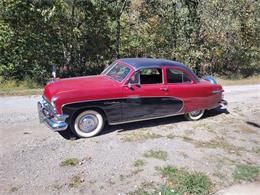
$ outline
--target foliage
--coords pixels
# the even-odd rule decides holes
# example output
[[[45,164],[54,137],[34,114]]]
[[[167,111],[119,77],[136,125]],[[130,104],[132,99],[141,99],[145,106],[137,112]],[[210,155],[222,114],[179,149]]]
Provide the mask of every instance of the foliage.
[[[204,0],[167,0],[163,1],[155,0],[86,0],[55,0],[51,1],[31,0],[1,0],[0,7],[0,75],[6,79],[23,80],[29,78],[39,83],[45,83],[49,78],[53,63],[57,66],[57,74],[61,77],[67,77],[100,73],[104,66],[118,57],[154,57],[171,59],[185,63],[200,75],[207,74],[215,74],[228,77],[247,77],[260,73],[259,31],[259,21],[260,7],[258,1],[244,0],[227,1],[223,0],[208,1]]]
[[[207,176],[205,174],[197,172],[190,173],[184,170],[175,168],[170,166],[168,166],[159,169],[160,173],[167,179],[167,185],[160,190],[162,190],[167,194],[209,194],[209,191],[211,186],[211,182]],[[169,189],[175,189],[170,191]]]
[[[76,158],[70,158],[63,160],[60,164],[60,166],[75,166],[79,164],[79,160]]]
[[[168,157],[168,153],[166,151],[156,150],[148,150],[150,151],[146,151],[144,154],[144,157],[149,158],[154,158],[166,161]]]
[[[143,160],[139,159],[135,161],[134,164],[135,167],[143,167],[144,166],[146,162]]]
[[[238,182],[247,181],[256,181],[260,179],[260,166],[248,165],[237,165],[233,173],[233,177],[235,181],[240,181]]]

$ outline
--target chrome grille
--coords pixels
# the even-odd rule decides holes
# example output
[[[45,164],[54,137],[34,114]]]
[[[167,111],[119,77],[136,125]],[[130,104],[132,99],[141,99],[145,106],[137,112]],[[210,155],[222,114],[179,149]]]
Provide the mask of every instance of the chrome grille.
[[[42,101],[45,111],[46,115],[48,112],[50,117],[51,115],[54,116],[56,114],[55,109],[51,104],[46,97],[42,96]]]

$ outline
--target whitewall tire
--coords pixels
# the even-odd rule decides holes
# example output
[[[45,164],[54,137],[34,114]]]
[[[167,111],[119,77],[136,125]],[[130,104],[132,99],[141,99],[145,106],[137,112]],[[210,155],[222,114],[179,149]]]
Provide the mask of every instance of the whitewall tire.
[[[85,138],[92,137],[98,134],[103,129],[104,123],[104,119],[102,115],[98,112],[94,110],[87,110],[82,112],[75,118],[73,126],[73,131],[78,137]]]
[[[187,113],[184,115],[187,120],[193,121],[200,120],[198,119],[202,118],[203,114],[204,114],[205,110],[198,110],[194,111]]]

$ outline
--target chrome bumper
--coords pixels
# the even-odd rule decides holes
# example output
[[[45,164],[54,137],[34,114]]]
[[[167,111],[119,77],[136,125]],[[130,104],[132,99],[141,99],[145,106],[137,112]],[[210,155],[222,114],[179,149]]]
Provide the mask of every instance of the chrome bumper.
[[[61,115],[56,113],[54,109],[50,103],[42,97],[38,103],[38,111],[40,123],[43,123],[48,127],[54,131],[62,131],[67,129],[68,125],[65,121],[68,116],[68,115],[61,114]]]

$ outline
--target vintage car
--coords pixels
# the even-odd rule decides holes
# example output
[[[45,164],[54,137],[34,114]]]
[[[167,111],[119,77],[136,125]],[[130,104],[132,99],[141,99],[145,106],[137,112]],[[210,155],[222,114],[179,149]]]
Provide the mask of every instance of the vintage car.
[[[38,103],[38,108],[40,121],[45,123],[49,127],[55,131],[70,130],[77,136],[85,138],[94,136],[101,132],[105,123],[112,125],[131,122],[172,116],[175,115],[183,115],[189,120],[199,120],[203,115],[205,110],[213,109],[227,102],[223,100],[223,88],[211,77],[205,77],[205,79],[200,79],[186,66],[178,62],[163,59],[141,58],[126,58],[117,60],[105,69],[100,75],[79,77],[64,79],[58,79],[47,84],[44,89],[44,93],[41,99]]]

